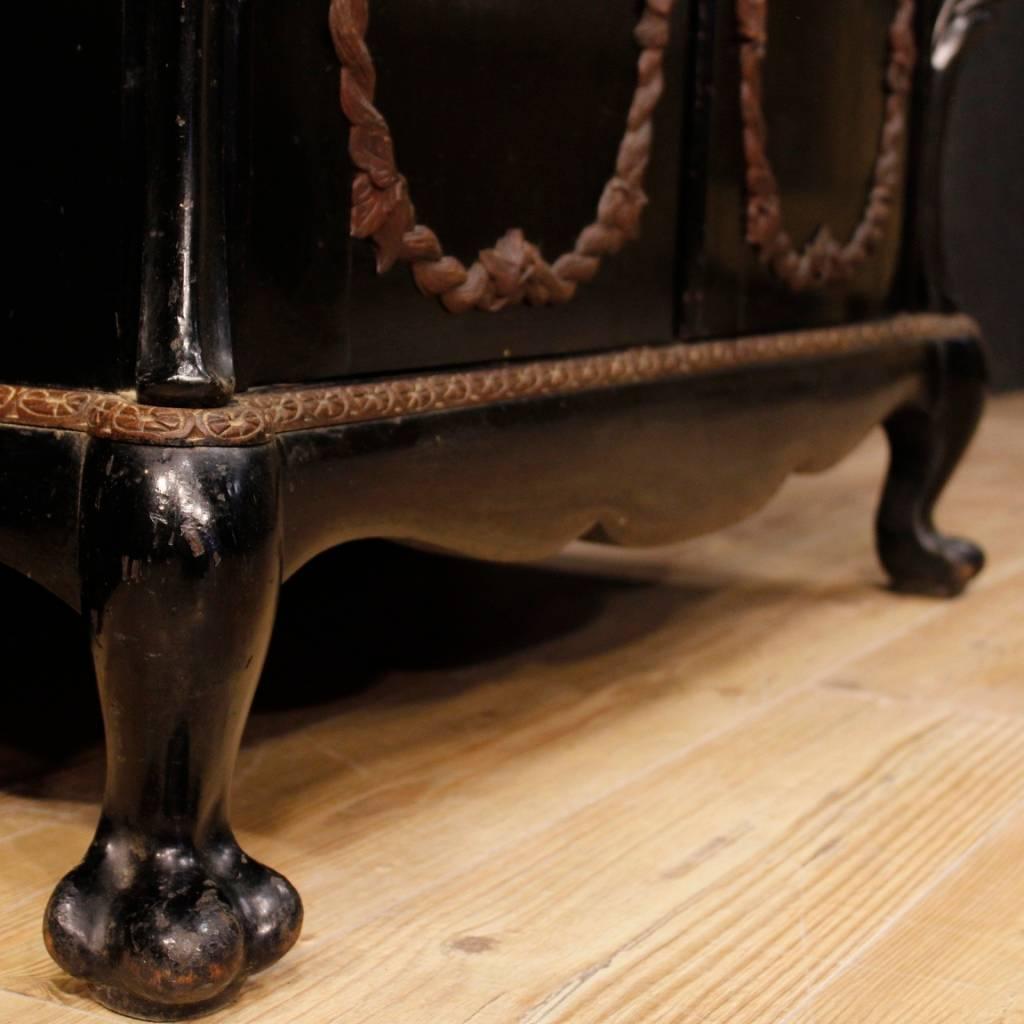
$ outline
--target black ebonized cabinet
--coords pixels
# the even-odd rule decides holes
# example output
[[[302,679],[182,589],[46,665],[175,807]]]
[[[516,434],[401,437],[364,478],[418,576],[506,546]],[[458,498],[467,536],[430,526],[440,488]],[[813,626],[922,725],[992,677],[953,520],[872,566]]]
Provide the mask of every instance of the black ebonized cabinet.
[[[44,918],[50,953],[110,1007],[145,1019],[184,1019],[220,1006],[296,941],[303,917],[298,894],[282,876],[245,856],[230,831],[229,794],[235,755],[268,645],[280,582],[329,546],[368,536],[423,543],[490,560],[537,559],[579,536],[610,543],[657,544],[715,529],[763,505],[789,473],[823,470],[883,423],[893,451],[875,530],[882,562],[898,588],[957,595],[983,565],[977,546],[936,532],[931,513],[982,412],[986,369],[976,326],[948,300],[938,198],[946,117],[966,43],[997,5],[976,0],[604,0],[597,18],[593,0],[186,0],[174,5],[102,0],[87,10],[60,0],[56,9],[19,5],[4,67],[18,144],[4,168],[17,260],[4,281],[6,341],[0,363],[0,558],[77,608],[87,620],[107,727],[108,777],[99,828],[83,862],[59,883]],[[24,72],[45,51],[45,71]]]

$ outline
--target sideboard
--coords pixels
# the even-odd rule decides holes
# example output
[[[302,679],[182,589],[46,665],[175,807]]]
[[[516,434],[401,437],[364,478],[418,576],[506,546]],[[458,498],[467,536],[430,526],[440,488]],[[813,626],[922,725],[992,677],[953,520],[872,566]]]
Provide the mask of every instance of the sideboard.
[[[4,280],[6,340],[0,360],[0,559],[78,609],[88,624],[106,727],[108,770],[99,827],[83,861],[59,883],[44,916],[51,956],[113,1009],[144,1019],[177,1020],[217,1009],[294,944],[302,923],[301,899],[288,881],[242,852],[230,828],[229,797],[234,760],[270,637],[281,582],[329,546],[376,536],[497,560],[537,559],[578,537],[614,544],[661,544],[719,528],[760,508],[790,473],[824,470],[883,424],[893,452],[875,528],[881,560],[897,589],[955,596],[983,565],[979,547],[936,531],[932,510],[982,414],[986,367],[976,325],[949,302],[939,198],[947,109],[971,34],[998,6],[985,0],[363,0],[187,0],[57,3],[13,6],[6,62],[15,156],[3,166],[15,255]]]

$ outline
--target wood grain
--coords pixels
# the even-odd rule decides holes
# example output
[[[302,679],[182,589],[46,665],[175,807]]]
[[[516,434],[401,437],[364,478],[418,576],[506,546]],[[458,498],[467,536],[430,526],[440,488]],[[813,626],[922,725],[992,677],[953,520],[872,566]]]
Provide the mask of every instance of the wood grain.
[[[61,1007],[37,1001],[9,992],[0,992],[0,1021],[22,1024],[94,1024],[98,1021],[109,1021],[112,1015],[100,1009],[91,1012],[69,1007]]]
[[[281,965],[255,979],[237,1006],[210,1020],[494,1024],[713,1022],[717,1024],[1020,1024],[1024,1010],[1021,909],[1024,905],[1024,671],[1021,667],[1024,547],[1019,528],[1024,497],[1024,398],[999,400],[939,515],[943,527],[975,534],[988,548],[992,564],[970,595],[948,603],[887,594],[871,557],[870,520],[885,458],[879,436],[826,477],[794,479],[763,513],[736,528],[674,549],[639,554],[578,546],[540,571],[477,567],[414,556],[468,585],[432,588],[443,664],[424,651],[400,650],[399,664],[345,695],[341,679],[323,679],[314,690],[272,663],[264,688],[279,696],[255,715],[240,765],[235,812],[244,844],[290,876],[305,896],[309,921],[299,946]],[[0,900],[0,1022],[111,1019],[47,961],[38,920],[50,887],[88,837],[100,784],[102,753],[93,745],[70,762],[0,788]],[[322,625],[347,614],[335,595],[301,586],[291,592]]]

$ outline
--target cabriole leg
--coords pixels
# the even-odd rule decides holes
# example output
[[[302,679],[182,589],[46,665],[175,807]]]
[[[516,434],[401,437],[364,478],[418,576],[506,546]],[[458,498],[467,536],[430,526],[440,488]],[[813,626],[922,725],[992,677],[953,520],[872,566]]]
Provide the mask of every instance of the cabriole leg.
[[[228,799],[237,751],[272,629],[281,574],[276,448],[166,448],[93,441],[87,454],[81,496],[82,605],[89,622],[107,737],[107,782],[99,827],[83,862],[59,883],[45,914],[45,940],[54,959],[71,974],[89,981],[100,1001],[120,1012],[148,1019],[174,1020],[209,1012],[232,998],[247,974],[274,963],[296,941],[303,917],[298,894],[282,876],[250,859],[238,847],[229,824]]]
[[[939,534],[933,523],[933,513],[937,500],[961,458],[976,429],[984,405],[985,375],[983,352],[974,338],[935,346],[934,371],[929,394],[921,404],[903,408],[890,417],[885,425],[891,448],[891,463],[875,527],[880,558],[896,589],[950,597],[959,593],[984,565],[984,552],[971,541]]]

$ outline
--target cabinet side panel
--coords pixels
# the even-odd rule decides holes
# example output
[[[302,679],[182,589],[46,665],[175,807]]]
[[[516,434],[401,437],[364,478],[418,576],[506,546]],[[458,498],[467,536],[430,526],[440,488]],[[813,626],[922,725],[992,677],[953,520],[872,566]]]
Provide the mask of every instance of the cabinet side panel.
[[[58,0],[51,4],[10,4],[6,10],[0,66],[6,100],[8,149],[2,171],[8,258],[3,279],[2,311],[4,330],[0,375],[4,381],[47,384],[121,386],[129,381],[137,328],[138,304],[140,179],[132,131],[141,80],[132,28],[119,0],[103,0],[87,4]]]

